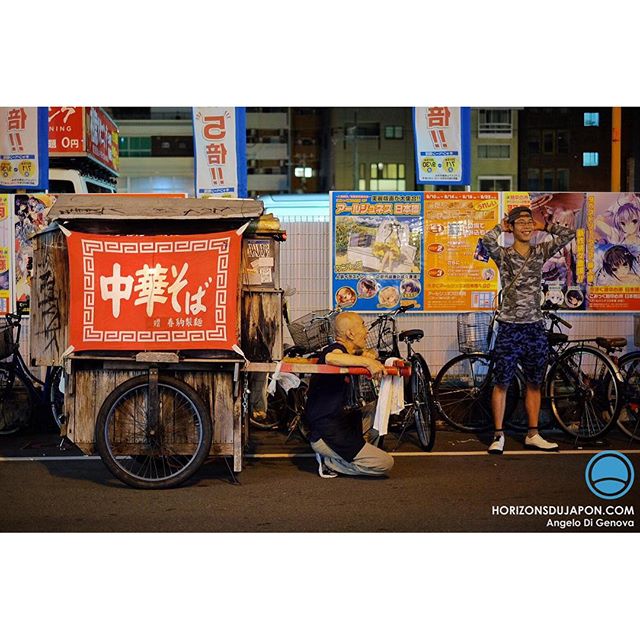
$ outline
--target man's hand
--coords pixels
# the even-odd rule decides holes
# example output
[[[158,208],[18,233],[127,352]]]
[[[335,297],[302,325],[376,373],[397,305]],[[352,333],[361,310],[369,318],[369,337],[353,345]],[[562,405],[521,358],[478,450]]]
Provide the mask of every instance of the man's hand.
[[[360,354],[364,357],[378,360],[378,354],[376,350],[374,349],[366,349]]]
[[[381,379],[385,372],[385,367],[377,360],[369,358],[366,358],[367,361],[365,365],[371,374],[372,379],[377,380]]]

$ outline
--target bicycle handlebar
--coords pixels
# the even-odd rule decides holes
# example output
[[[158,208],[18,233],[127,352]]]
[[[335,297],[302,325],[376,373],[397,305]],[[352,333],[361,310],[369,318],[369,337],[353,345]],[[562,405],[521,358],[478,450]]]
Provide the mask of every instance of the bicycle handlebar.
[[[552,312],[546,312],[546,315],[553,321],[564,326],[569,329],[573,328],[571,324]]]

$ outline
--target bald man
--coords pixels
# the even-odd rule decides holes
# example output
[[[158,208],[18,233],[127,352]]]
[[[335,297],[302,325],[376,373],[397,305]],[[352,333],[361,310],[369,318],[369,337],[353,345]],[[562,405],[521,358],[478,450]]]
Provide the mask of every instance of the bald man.
[[[334,477],[338,474],[379,476],[387,473],[393,466],[393,459],[388,453],[365,441],[363,434],[363,417],[361,408],[353,405],[356,381],[353,376],[313,374],[310,381],[305,411],[305,419],[310,429],[310,440],[319,464],[320,477]],[[374,379],[381,379],[385,368],[376,358],[375,352],[366,349],[367,329],[361,316],[353,312],[343,312],[336,319],[336,341],[328,346],[321,352],[319,363],[340,366],[357,366],[366,367]]]

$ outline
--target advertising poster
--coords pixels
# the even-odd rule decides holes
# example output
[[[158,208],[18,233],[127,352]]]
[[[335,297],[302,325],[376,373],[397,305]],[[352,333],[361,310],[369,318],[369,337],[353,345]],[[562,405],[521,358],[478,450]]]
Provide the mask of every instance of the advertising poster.
[[[487,192],[424,192],[425,221],[424,244],[424,263],[425,311],[474,311],[492,308],[498,288],[498,274],[495,265],[489,263],[485,255],[477,250],[478,238],[494,227],[499,218],[499,197],[497,193]]]
[[[17,189],[46,190],[48,186],[48,132],[46,107],[0,107],[0,189]]]
[[[186,349],[232,349],[237,342],[238,286],[241,237],[235,230],[221,233],[174,236],[111,236],[73,232],[67,237],[70,266],[70,341],[75,350]]]
[[[416,182],[420,184],[462,185],[470,184],[471,170],[470,148],[471,144],[471,109],[467,107],[413,107],[416,166]]]
[[[359,312],[374,312],[394,309],[407,300],[413,302],[416,310],[424,310],[423,255],[424,213],[422,192],[331,192],[333,246],[332,261],[332,305]]]
[[[11,245],[13,241],[13,232],[11,224],[10,205],[12,196],[0,194],[0,314],[3,314],[12,312],[11,277]]]
[[[640,193],[588,193],[587,198],[588,258],[588,296],[590,309],[600,311],[640,311]]]
[[[247,197],[246,126],[245,108],[223,107],[193,107],[195,171],[195,194],[197,198],[218,197]]]
[[[522,205],[532,208],[534,219],[551,224],[557,224],[576,230],[576,238],[548,260],[544,265],[542,274],[543,302],[548,301],[564,311],[579,311],[587,309],[586,236],[586,195],[581,192],[546,193],[538,192],[504,192],[503,197],[503,218],[515,207]],[[551,235],[541,231],[537,233],[533,243],[550,241]],[[511,234],[502,235],[506,247],[514,241]]]
[[[32,236],[38,233],[48,225],[48,212],[56,200],[56,196],[47,194],[19,194],[14,196],[14,200],[15,247],[14,251],[15,259],[15,290],[16,310],[28,314],[30,310],[31,280],[33,268],[33,259]]]

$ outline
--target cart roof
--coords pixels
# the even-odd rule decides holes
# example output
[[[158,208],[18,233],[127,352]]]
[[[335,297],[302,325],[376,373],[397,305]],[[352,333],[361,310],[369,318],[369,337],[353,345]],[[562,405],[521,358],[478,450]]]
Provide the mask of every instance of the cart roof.
[[[112,196],[106,195],[64,194],[59,196],[48,214],[51,220],[91,220],[100,219],[111,220],[180,219],[218,220],[223,219],[250,219],[259,217],[264,211],[264,206],[261,200],[234,198],[175,198],[147,197],[128,197],[124,195]]]

